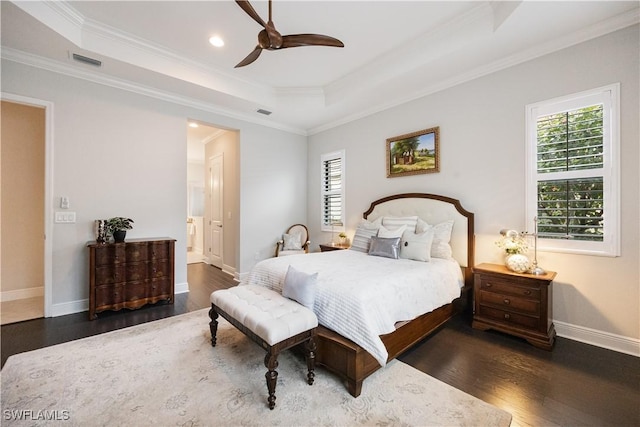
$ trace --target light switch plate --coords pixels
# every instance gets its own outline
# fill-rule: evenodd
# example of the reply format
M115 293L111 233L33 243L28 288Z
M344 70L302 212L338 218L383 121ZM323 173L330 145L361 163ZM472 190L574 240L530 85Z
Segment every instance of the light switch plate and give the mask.
M76 221L76 213L74 212L70 212L66 211L62 212L57 211L59 212L55 212L54 221L56 223L75 223Z

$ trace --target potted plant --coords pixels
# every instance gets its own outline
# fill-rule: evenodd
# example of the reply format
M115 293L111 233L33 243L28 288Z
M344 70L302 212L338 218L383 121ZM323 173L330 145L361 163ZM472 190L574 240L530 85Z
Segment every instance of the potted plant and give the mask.
M107 220L106 224L106 228L109 233L112 234L116 243L120 242L124 242L127 230L133 229L132 223L134 222L132 219L123 217L114 217Z

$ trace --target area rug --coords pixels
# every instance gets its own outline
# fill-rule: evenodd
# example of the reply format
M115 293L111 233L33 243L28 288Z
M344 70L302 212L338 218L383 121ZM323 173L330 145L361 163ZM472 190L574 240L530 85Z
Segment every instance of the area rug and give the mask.
M217 346L211 348L207 309L190 313L13 356L8 359L1 373L2 425L153 426L353 426L509 426L512 415L447 385L395 359L365 381L361 395L357 399L351 396L339 379L321 368L316 370L315 383L310 387L306 382L306 365L303 358L292 352L283 352L279 358L276 408L268 410L263 350L220 317Z

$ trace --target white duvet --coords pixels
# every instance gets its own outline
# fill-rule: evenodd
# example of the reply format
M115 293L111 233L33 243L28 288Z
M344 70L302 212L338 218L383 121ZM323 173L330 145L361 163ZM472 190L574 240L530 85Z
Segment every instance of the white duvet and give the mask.
M348 338L369 352L383 366L387 363L388 353L379 336L395 331L395 322L409 320L449 303L459 296L463 285L463 278L459 264L454 260L432 258L430 262L422 262L403 259L392 259L374 256L353 250L329 251L267 259L256 264L241 285L260 285L281 292L288 266L292 265L295 269L311 274L318 272L318 287L314 308L320 324Z

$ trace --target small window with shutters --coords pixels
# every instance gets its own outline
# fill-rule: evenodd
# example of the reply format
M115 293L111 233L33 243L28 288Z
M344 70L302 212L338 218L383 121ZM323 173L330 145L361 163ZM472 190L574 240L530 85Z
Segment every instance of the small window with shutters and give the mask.
M528 224L536 224L538 233L538 249L542 250L615 256L619 255L619 181L618 174L619 120L618 112L619 84L527 106L527 188L526 195Z
M321 155L321 195L322 199L321 204L321 231L335 231L344 231L344 222L345 194L344 190L345 152L343 150Z

